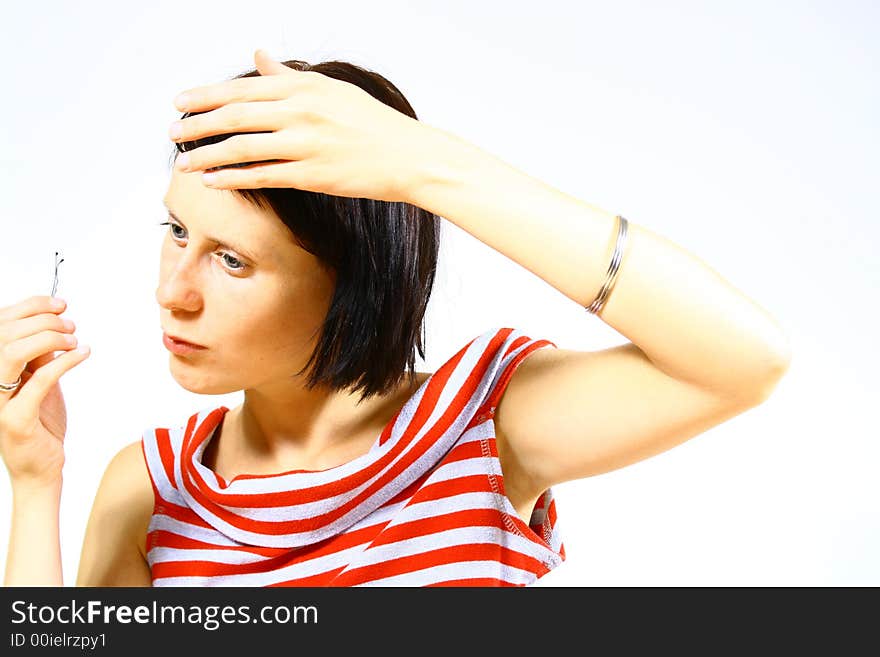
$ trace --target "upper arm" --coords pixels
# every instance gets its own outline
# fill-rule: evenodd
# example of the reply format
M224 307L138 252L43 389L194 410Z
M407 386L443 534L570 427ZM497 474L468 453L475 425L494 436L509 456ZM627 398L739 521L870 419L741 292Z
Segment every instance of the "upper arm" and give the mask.
M664 374L633 342L603 350L586 352L556 349L537 350L521 362L512 376L496 408L495 421L498 450L506 480L513 477L518 488L533 497L552 485L614 470L667 450L761 403L772 389L769 381L756 386L753 393L736 396L706 389Z
M96 494L86 530L80 558L76 586L152 586L151 573L140 546L145 539L147 526L152 512L154 497L139 440L122 448L113 458L106 468Z

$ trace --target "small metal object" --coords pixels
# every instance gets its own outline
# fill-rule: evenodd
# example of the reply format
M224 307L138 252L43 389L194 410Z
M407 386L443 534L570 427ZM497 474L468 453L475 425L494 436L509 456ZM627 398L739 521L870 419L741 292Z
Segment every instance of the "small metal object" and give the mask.
M55 267L53 284L51 294L52 297L55 297L58 285L58 272L59 266L64 260L62 257L59 261L59 252L55 251Z
M617 215L618 225L618 233L613 254L606 276L606 280L596 298L586 309L592 314L596 314L600 311L614 286L618 273L620 264L622 257L624 244L626 239L628 222L622 215Z
M19 387L21 383L21 376L19 376L17 381L12 384L4 384L0 383L0 391L9 392L15 391Z

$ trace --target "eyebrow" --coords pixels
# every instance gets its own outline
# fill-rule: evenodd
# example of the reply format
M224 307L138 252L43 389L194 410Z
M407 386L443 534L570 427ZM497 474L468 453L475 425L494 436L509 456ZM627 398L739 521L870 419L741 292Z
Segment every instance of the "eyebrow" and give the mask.
M207 236L208 240L216 243L237 252L246 257L254 261L258 261L259 259L254 253L247 249L236 246L218 239L211 236ZM185 227L184 223L171 209L165 201L162 202L166 210L171 217Z

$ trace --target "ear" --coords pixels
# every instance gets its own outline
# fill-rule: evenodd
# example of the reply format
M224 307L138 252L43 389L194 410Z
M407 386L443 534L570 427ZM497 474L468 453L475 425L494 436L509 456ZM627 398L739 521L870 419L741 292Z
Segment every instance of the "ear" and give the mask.
M257 70L262 75L285 74L295 74L299 72L273 59L262 49L257 49L254 54L254 58Z

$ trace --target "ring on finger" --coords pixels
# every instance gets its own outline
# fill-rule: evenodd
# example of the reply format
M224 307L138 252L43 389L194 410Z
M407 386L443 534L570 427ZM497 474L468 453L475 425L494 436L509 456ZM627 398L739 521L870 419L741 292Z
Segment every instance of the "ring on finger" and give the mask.
M10 384L6 384L0 383L0 391L11 392L16 390L20 386L22 378L20 374L18 378L14 383Z

